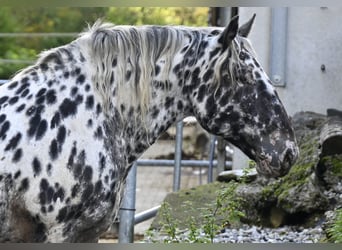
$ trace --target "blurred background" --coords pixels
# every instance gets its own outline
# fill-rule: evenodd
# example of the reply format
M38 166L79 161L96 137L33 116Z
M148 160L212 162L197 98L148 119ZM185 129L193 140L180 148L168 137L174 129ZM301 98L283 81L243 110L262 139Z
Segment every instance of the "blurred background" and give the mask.
M262 65L274 83L281 98L290 115L300 111L308 110L324 113L327 108L338 108L342 107L340 72L342 65L342 29L340 29L342 8L314 7L296 7L282 8L260 7L156 7L123 7L77 8L73 7L55 8L35 8L0 7L0 79L8 79L16 72L26 66L33 63L41 51L68 43L99 18L116 24L139 25L144 24L202 26L225 26L233 15L240 14L240 23L246 22L255 12L257 16L250 35L250 39Z
M115 24L139 25L146 24L156 24L161 25L170 24L175 25L208 26L208 16L209 8L181 7L166 8L120 7L76 8L69 7L59 8L30 8L0 7L0 79L8 79L18 70L32 63L40 52L47 49L62 45L71 41L81 32L100 18Z

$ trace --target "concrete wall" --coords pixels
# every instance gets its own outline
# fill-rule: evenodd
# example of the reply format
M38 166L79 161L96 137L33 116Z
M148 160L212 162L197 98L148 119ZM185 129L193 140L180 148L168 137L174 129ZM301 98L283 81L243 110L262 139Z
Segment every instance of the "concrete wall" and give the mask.
M286 81L286 87L277 87L278 93L290 115L300 111L311 111L325 113L327 108L333 108L342 109L342 12L342 8L296 7L290 7L288 10L287 50ZM253 8L241 7L239 11L241 23L250 18L254 12L257 14L255 24L249 37L265 70L269 73L270 65L270 52L271 8L263 8L259 7ZM326 69L324 72L320 69L323 64Z
M287 34L286 64L285 71L286 84L285 87L276 87L278 93L288 113L292 115L300 111L312 111L325 114L327 108L334 108L342 110L342 8L297 7L290 7L288 10L288 23ZM270 74L271 31L272 9L267 7L239 7L240 24L244 23L256 12L256 19L252 30L249 37L261 63L266 71ZM235 150L233 164L233 168L241 168L246 166L248 158L239 150ZM320 70L323 64L325 67L325 71Z

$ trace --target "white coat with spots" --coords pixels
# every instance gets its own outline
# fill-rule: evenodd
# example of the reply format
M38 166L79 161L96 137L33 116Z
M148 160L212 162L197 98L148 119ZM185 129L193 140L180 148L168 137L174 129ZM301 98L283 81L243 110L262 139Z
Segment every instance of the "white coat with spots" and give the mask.
M254 17L239 29L236 16L226 28L198 28L147 26L137 27L96 23L91 29L69 44L43 53L35 64L19 73L9 82L0 87L0 242L94 242L112 223L118 212L127 173L133 162L171 125L187 116L193 115L208 132L220 136L238 146L252 159L258 163L258 173L274 177L286 174L298 155L296 140L288 117L271 83L255 57L252 47L246 38L251 28Z

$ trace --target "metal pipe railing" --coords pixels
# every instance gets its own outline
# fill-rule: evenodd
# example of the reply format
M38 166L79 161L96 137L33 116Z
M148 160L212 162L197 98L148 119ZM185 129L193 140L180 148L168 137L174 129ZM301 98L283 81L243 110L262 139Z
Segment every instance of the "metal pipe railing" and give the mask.
M161 206L160 205L144 211L135 215L134 219L134 223L135 225L152 218L156 215Z
M137 160L137 165L140 166L160 167L165 166L174 166L175 164L175 160L155 159L157 160L151 159L141 159ZM209 168L211 164L212 166L213 167L217 167L218 161L216 160L181 160L181 166L184 167L207 167ZM226 161L225 164L226 167L232 167L232 162L230 161Z
M2 33L1 31L0 36L0 38L12 38L25 37L23 38L32 37L40 37L44 38L49 37L76 37L80 34L79 33L71 32L67 32L61 33L63 32L58 33L54 32L41 33L35 32L37 33L32 32L32 33L27 32L9 33Z

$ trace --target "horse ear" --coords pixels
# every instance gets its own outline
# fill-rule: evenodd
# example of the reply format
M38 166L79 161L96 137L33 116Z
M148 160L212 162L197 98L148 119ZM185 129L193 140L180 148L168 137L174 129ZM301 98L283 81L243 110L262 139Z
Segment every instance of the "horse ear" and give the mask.
M256 14L254 14L252 18L246 23L239 28L238 33L241 36L247 38L247 37L249 34L251 29L254 22L254 20L256 16Z
M239 16L234 16L228 25L220 35L218 42L222 44L223 48L224 49L228 47L237 34L238 30L238 24Z

